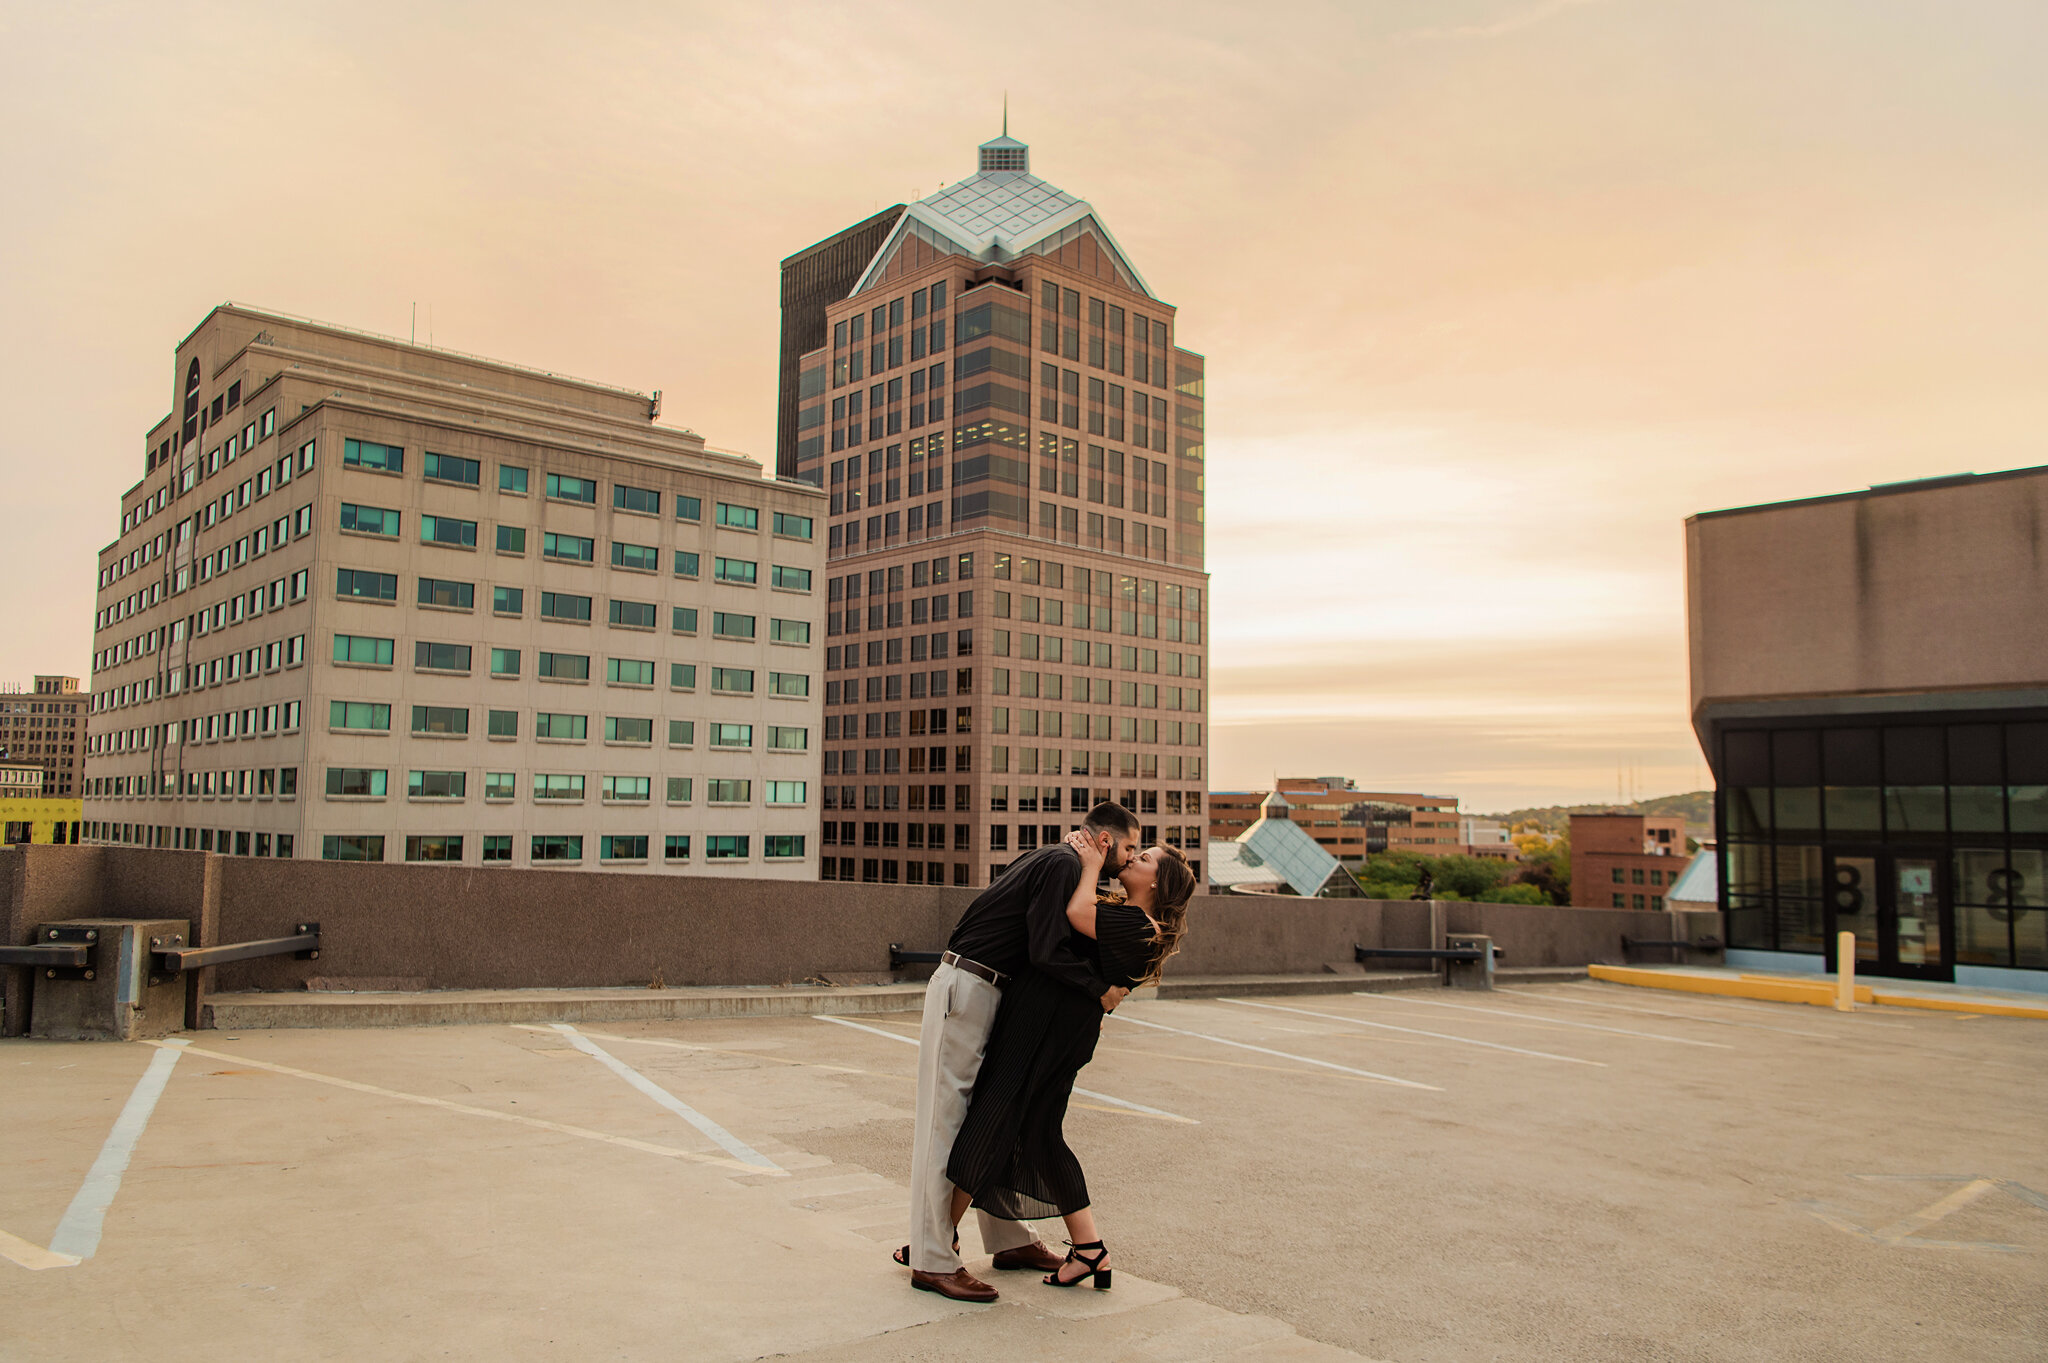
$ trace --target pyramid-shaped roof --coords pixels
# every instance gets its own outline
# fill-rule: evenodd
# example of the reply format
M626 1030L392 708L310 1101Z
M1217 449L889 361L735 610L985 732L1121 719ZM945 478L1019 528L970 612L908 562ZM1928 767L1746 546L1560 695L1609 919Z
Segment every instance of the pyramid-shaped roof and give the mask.
M1154 296L1089 203L1029 173L1029 146L1005 134L980 145L978 172L909 206L851 291L857 294L872 286L906 236L917 235L946 251L980 261L997 262L1058 247L1069 230L1092 231L1133 287L1149 296Z

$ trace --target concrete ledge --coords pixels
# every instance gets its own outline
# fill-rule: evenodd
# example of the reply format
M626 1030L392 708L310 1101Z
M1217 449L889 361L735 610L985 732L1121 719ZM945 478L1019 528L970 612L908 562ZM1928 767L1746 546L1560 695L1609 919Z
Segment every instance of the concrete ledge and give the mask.
M1811 980L1750 974L1718 974L1680 968L1646 969L1595 965L1588 967L1592 978L1607 982L1726 997L1833 1007L1836 999L1834 977L1828 976ZM1875 986L1858 983L1854 988L1856 1004L1913 1008L1981 1015L2048 1020L2048 1006L1944 985L1939 992L1905 992L1911 988L1888 982Z

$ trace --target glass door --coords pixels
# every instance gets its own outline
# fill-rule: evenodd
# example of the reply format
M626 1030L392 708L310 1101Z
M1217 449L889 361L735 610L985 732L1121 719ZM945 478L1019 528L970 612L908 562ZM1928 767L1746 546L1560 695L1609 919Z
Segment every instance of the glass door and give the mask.
M1836 934L1846 931L1854 934L1858 972L1885 976L1946 980L1952 978L1946 886L1943 860L1937 852L1873 847L1866 849L1830 849L1827 868L1829 925L1826 944L1827 968L1835 971Z

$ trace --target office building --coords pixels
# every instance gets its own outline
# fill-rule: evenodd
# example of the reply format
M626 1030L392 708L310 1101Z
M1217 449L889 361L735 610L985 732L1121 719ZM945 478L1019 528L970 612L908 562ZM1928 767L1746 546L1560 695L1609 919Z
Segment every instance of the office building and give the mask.
M851 228L784 261L785 426L786 471L829 495L821 875L902 884L982 885L1018 855L1064 835L1091 803L1112 797L1134 808L1149 838L1199 850L1207 743L1207 576L1204 570L1204 359L1177 344L1177 310L1157 297L1090 204L1030 174L1030 148L1006 135L981 146L974 176Z
M2048 467L1885 485L1833 496L1699 514L1686 522L1692 719L1716 780L1719 886L1732 962L1754 968L1833 970L1838 932L1852 932L1859 972L2048 991L2048 630L2048 568L2040 528L2048 523Z
M91 840L268 856L815 878L824 494L656 421L660 397L226 304L177 345L172 413L148 432L141 480L122 497L120 537L101 552L85 818Z
M1666 908L1666 895L1689 863L1687 824L1682 817L1617 813L1571 814L1569 832L1572 905L1582 907L1661 911Z
M77 801L80 797L90 696L80 690L78 678L58 675L37 675L31 692L0 692L0 760L39 767L43 773L40 793L50 798Z
M1286 802L1278 814L1304 826L1317 843L1344 863L1361 864L1370 855L1394 850L1425 855L1470 854L1514 856L1513 846L1468 844L1464 837L1457 797L1414 793L1360 791L1352 779L1335 776L1279 779L1277 789ZM1209 838L1212 842L1239 838L1263 816L1269 791L1210 792Z

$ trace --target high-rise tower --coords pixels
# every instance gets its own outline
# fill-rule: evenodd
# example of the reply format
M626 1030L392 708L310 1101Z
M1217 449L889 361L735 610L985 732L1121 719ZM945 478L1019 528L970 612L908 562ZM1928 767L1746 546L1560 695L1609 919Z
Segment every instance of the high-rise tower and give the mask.
M1157 298L1090 204L1030 174L1030 148L1006 134L980 146L977 173L911 205L872 218L784 262L784 354L796 350L795 403L783 412L784 472L830 492L821 874L832 879L983 885L1018 854L1061 836L1096 799L1117 798L1138 813L1147 837L1202 854L1207 666L1203 514L1204 359L1175 345L1177 310ZM839 284L791 275L857 249L868 254L818 319L786 305L793 288L838 292Z

